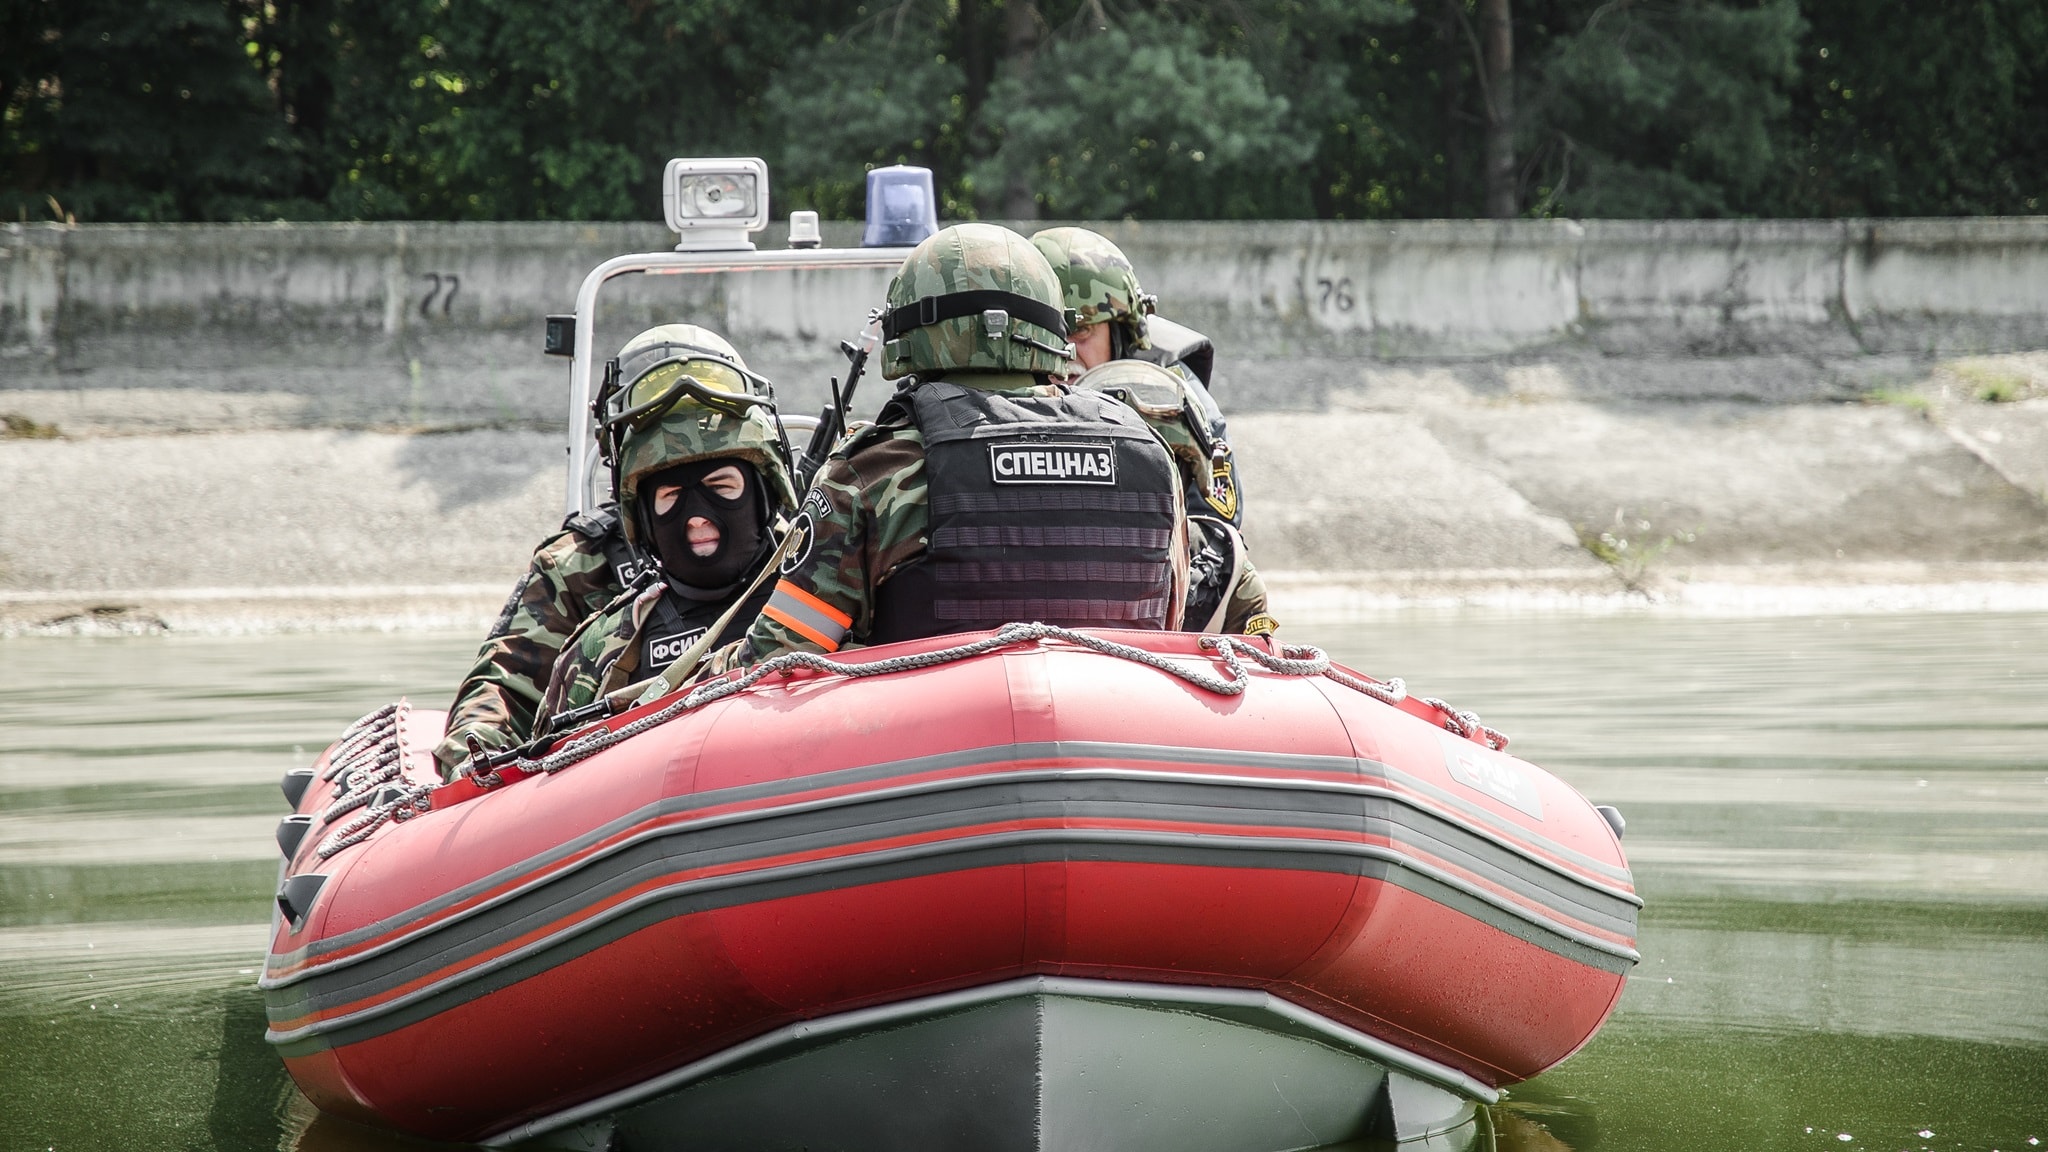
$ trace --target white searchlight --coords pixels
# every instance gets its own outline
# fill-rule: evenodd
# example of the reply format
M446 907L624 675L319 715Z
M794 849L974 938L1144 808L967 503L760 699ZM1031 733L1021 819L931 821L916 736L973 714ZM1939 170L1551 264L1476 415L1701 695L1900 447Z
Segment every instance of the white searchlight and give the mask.
M769 186L766 163L758 158L723 158L689 159L670 159L664 172L663 199L666 222L678 235L677 251L750 251L755 247L749 236L767 226Z
M542 352L570 359L568 463L565 508L570 513L593 511L609 492L596 437L598 413L592 409L601 392L606 355L599 348L599 314L621 305L626 313L611 322L624 324L642 316L639 304L621 304L609 293L601 310L600 291L613 282L637 281L642 277L717 277L783 274L757 290L791 302L808 328L854 333L864 345L880 341L880 322L868 307L919 241L936 231L931 174L923 169L888 168L870 178L870 190L892 182L898 193L871 201L869 245L876 243L876 222L895 224L881 235L900 235L899 246L828 247L814 210L791 212L788 248L760 250L749 236L766 228L770 194L766 163L758 158L676 158L666 163L662 190L665 221L681 241L670 251L627 253L603 261L583 278L576 294L574 311L546 316ZM799 432L817 427L810 417L785 414L782 422ZM677 306L699 312L705 305L683 299ZM799 340L817 339L808 330ZM738 323L728 312L723 323Z
M867 212L862 247L908 247L917 245L937 231L933 178L929 168L897 165L873 169L867 173Z

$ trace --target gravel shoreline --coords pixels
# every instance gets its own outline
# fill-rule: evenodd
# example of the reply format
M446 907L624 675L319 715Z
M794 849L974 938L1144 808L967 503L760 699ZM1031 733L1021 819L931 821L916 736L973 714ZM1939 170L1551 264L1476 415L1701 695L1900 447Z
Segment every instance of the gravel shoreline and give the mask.
M1601 615L1630 614L1749 617L1837 615L1895 612L2048 612L2048 563L1900 564L1722 567L1659 575L1638 588L1625 587L1617 576L1572 570L1463 569L1362 572L1275 572L1267 575L1275 609L1289 638L1310 641L1315 624L1412 611ZM511 589L507 584L369 585L119 589L85 592L0 592L0 636L223 635L343 631L484 633Z

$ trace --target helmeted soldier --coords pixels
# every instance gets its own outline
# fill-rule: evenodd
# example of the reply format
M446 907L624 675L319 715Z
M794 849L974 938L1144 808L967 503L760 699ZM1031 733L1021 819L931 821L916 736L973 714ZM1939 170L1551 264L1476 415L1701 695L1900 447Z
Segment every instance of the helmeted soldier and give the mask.
M1242 536L1243 509L1226 423L1206 385L1214 353L1206 338L1155 316L1155 297L1143 292L1131 261L1107 236L1080 227L1051 228L1033 235L1032 241L1059 276L1066 305L1077 314L1079 327L1073 337L1078 361L1085 372L1107 371L1113 365L1151 364L1169 371L1179 383L1171 389L1138 368L1118 367L1113 377L1125 387L1117 395L1131 399L1133 391L1152 397L1152 404L1138 406L1152 428L1172 447L1181 467L1194 551L1188 610L1180 625L1185 631L1272 632L1278 626L1269 613L1262 581L1250 561ZM1154 340L1154 328L1171 328L1174 338L1170 346ZM1096 377L1097 383L1109 391L1110 377Z
M1181 630L1231 634L1265 634L1277 630L1277 621L1269 614L1266 590L1236 527L1212 512L1204 505L1190 499L1190 583L1188 599L1180 625ZM1136 411L1167 445L1187 485L1199 484L1208 474L1213 460L1209 442L1194 431L1201 424L1188 412L1193 403L1185 377L1156 364L1136 359L1115 359L1088 370L1074 381L1075 388L1112 395Z
M1186 590L1186 525L1177 470L1163 445L1130 408L1102 393L1071 389L1050 379L1069 368L1068 325L1057 280L1041 254L1018 234L989 224L961 224L941 230L918 246L891 282L882 323L885 377L903 381L874 424L838 445L804 502L773 594L734 662L750 662L793 650L832 651L850 643L879 643L1032 621L1078 626L1166 629L1179 622Z
M717 627L706 648L741 640L770 595L773 583L761 576L797 504L780 431L771 413L747 385L746 369L728 347L709 349L669 329L657 329L664 341L660 348L630 347L622 356L622 385L604 421L614 465L615 496L628 540L654 560L651 572L571 635L555 665L538 715L547 719L590 705L599 698L659 673Z
M468 757L468 736L493 749L514 746L534 736L536 715L565 644L588 620L602 613L630 587L644 590L652 576L653 539L636 516L622 517L615 502L594 512L570 515L559 532L540 543L450 707L447 735L434 753L444 775L452 775ZM664 325L636 335L620 352L615 407L637 391L661 399L662 386L687 373L708 389L752 395L745 365L731 345L716 334L695 325ZM694 427L710 421L700 401L678 392L678 404L642 430L625 421L624 447L632 456L633 469L619 456L619 481L631 472L636 497L645 478L662 468L709 458L689 451ZM771 424L736 399L718 425L720 437L746 442L735 461L765 475L766 482L743 476L778 511L794 504ZM716 488L707 488L691 501L724 511ZM718 558L722 565L747 544L732 536ZM710 589L732 583L713 572L695 577ZM667 636L677 622L665 615L650 637ZM724 464L702 469L707 482ZM686 515L681 539L687 550L689 528ZM668 575L691 587L691 577ZM732 492L729 476L718 481ZM739 516L741 532L752 531Z

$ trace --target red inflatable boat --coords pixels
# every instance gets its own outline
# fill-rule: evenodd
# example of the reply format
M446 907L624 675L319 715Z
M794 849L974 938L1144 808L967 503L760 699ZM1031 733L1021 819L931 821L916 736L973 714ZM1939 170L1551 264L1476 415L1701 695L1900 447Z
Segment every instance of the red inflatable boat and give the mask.
M585 1148L1301 1148L1368 1138L1455 1146L1485 1126L1474 1105L1560 1061L1594 1035L1623 991L1639 909L1619 840L1620 821L1544 771L1510 756L1476 719L1330 664L1315 651L1183 635L1011 628L794 660L671 695L565 737L534 759L440 787L429 760L443 717L397 704L364 718L285 789L299 810L279 828L287 863L264 981L273 1041L306 1094L323 1110L433 1138Z

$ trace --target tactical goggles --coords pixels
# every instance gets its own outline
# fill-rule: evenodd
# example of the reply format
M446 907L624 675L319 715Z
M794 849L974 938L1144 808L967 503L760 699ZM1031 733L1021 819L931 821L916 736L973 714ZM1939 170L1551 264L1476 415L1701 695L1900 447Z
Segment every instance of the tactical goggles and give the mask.
M752 407L773 405L767 397L755 394L756 381L765 392L768 382L723 359L708 358L709 350L680 345L663 345L647 351L669 350L669 355L651 357L636 351L631 383L610 393L603 423L613 431L629 426L635 431L645 431L679 408L707 410L743 418ZM626 364L614 360L620 377L627 377Z
M1177 379L1170 382L1165 380L1134 382L1121 380L1099 385L1086 382L1084 377L1084 387L1113 396L1142 415L1156 419L1175 420L1180 419L1187 407L1187 398Z

